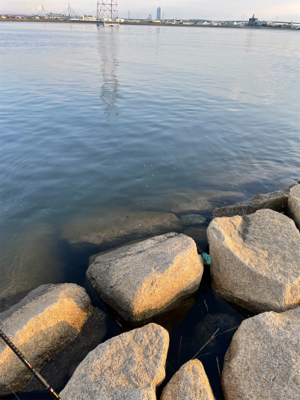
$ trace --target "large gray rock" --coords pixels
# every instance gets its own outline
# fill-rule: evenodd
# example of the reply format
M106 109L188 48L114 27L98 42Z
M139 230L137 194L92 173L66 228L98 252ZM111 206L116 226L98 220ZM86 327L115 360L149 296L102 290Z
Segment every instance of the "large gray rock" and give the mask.
M106 400L156 400L156 396L155 391L157 386L161 384L165 377L165 366L169 343L169 336L167 331L159 325L154 324L150 324L141 328L133 330L115 337L101 344L86 357L76 370L73 376L64 389L60 394L61 398L65 400L93 400L97 399Z
M132 321L141 321L161 312L178 299L197 290L203 274L203 264L197 252L195 242L190 238L182 234L170 233L156 237L103 254L98 255L87 271L87 276L96 291L102 298L106 302L119 312L124 319Z
M31 363L39 370L49 359L78 335L86 321L93 311L90 300L84 289L74 284L66 284L54 285L50 284L41 286L28 294L22 301L0 315L0 328ZM11 393L12 390L19 391L32 379L32 375L6 344L1 340L0 345L0 393Z
M294 220L299 229L300 229L300 185L297 185L290 190L288 201L288 208L289 214Z
M271 210L260 210L253 214L242 217L238 216L230 218L215 218L208 227L208 238L212 263L210 268L213 286L218 294L222 297L254 312L275 311L281 312L296 307L300 304L300 234L292 220L281 214Z
M1 266L0 297L2 299L30 291L43 284L50 283L58 283L62 281L64 276L64 264L59 249L59 244L56 233L53 227L45 224L40 224L25 230L17 234L6 243L2 243L1 248L0 262Z
M195 399L204 400L213 400L215 399L206 374L202 364L199 360L195 359L188 362L181 367L179 371L178 370L164 389L161 396L160 400L197 400Z
M280 314L272 312L261 314L244 321L235 334L225 357L222 375L222 386L226 400L299 400L300 396L300 307Z
M140 211L132 211L124 209L118 209L106 212L95 214L88 217L73 221L64 226L63 231L62 238L66 240L73 249L83 250L95 247L103 250L119 246L127 242L135 240L141 240L149 237L174 231L179 233L184 229L180 219L171 213L167 213Z
M273 192L266 194L259 194L252 197L251 201L243 203L217 208L213 211L213 215L216 219L216 217L230 217L238 215L243 216L254 213L258 210L263 209L271 209L278 212L287 212L288 200L290 190L295 186L295 184L291 186L278 191Z

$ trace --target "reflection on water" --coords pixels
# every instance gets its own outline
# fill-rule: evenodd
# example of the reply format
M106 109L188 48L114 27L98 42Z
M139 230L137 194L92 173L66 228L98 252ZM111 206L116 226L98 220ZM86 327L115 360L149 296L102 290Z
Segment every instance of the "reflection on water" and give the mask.
M101 72L103 76L103 81L101 89L101 93L100 97L105 105L104 113L109 118L119 116L115 109L117 104L118 94L118 87L119 85L117 76L118 58L118 48L117 43L118 37L114 32L118 27L110 28L99 27L99 37L98 35L99 50L102 62L101 67Z

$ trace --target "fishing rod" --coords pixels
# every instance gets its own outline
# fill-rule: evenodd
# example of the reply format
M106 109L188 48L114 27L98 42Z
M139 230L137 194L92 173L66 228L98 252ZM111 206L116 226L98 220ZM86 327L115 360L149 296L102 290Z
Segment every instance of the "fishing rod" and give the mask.
M31 372L41 383L45 388L55 399L62 400L59 396L51 387L46 381L34 368L26 359L23 355L15 346L8 337L4 334L2 330L0 328L0 336L3 340L11 349Z

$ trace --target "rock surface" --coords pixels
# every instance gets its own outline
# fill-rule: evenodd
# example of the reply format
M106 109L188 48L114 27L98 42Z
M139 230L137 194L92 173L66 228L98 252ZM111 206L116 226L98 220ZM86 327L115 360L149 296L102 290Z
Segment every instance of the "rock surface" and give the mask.
M141 240L153 236L163 234L169 232L180 232L184 229L181 220L171 213L167 213L140 211L135 212L124 209L119 209L106 212L100 213L68 223L63 230L62 238L66 240L73 249L82 250L89 249L93 247L103 250L119 246L127 242L135 240Z
M253 213L261 209L271 209L278 212L287 212L288 200L290 190L295 186L295 184L281 190L266 194L259 194L252 197L251 201L239 204L224 207L216 208L213 212L213 217L230 217L238 215L243 216Z
M112 330L112 328L115 323L102 311L98 308L95 308L95 310L91 316L86 322L77 337L48 361L44 367L40 371L40 373L47 382L51 383L52 387L58 390L58 388L63 388L72 376L75 370L85 357L101 343L112 336L111 333L116 334L117 329ZM20 393L20 398L23 398L22 394L27 394L24 398L28 398L30 392L35 392L35 399L44 399L45 393L43 388L37 379L33 379L24 387ZM38 392L40 392L40 397L38 397Z
M181 367L179 371L178 370L164 389L162 393L161 400L213 400L215 399L206 374L202 364L199 360L195 359L188 362Z
M260 210L253 214L242 217L238 216L230 218L215 218L208 227L208 238L212 263L210 268L213 287L220 296L241 306L253 312L276 311L280 312L297 307L300 303L300 234L292 220L283 215L271 210Z
M30 291L43 284L50 283L58 283L62 281L64 276L64 266L59 249L59 244L56 233L53 227L45 224L40 224L29 229L19 233L12 239L7 244L1 243L1 258L0 262L1 266L0 295L2 299Z
M190 238L182 234L170 233L159 236L97 256L87 271L87 276L94 288L101 298L115 309L125 320L138 321L146 319L162 311L179 298L194 292L198 289L203 273L203 264L197 252L195 242Z
M264 313L248 319L243 322L235 334L225 357L222 375L222 386L226 400L300 400L300 307L280 314L272 312Z
M93 311L90 300L84 289L74 284L68 284L54 285L50 284L41 286L28 294L22 301L0 315L0 328L32 364L39 370L49 359L78 335L86 321ZM0 345L0 393L11 393L11 389L19 391L32 379L32 375L6 344L1 340Z
M136 329L112 338L101 344L86 357L76 370L73 376L64 389L60 394L61 398L65 400L93 400L97 399L106 400L156 400L156 396L155 391L157 386L161 384L165 377L165 366L169 343L169 336L167 331L159 325L153 324L148 324L142 328Z
M181 220L184 226L189 226L202 225L206 220L206 218L198 214L187 214L181 216Z
M288 205L288 210L289 214L294 220L299 229L300 229L300 185L296 185L298 186L293 187L290 192L289 194Z

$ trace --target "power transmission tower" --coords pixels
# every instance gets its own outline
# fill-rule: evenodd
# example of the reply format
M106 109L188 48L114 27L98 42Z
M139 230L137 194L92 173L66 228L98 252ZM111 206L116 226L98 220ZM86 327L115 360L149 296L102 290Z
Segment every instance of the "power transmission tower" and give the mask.
M117 0L98 0L97 7L97 20L105 22L106 21L117 21L118 17L118 5Z

